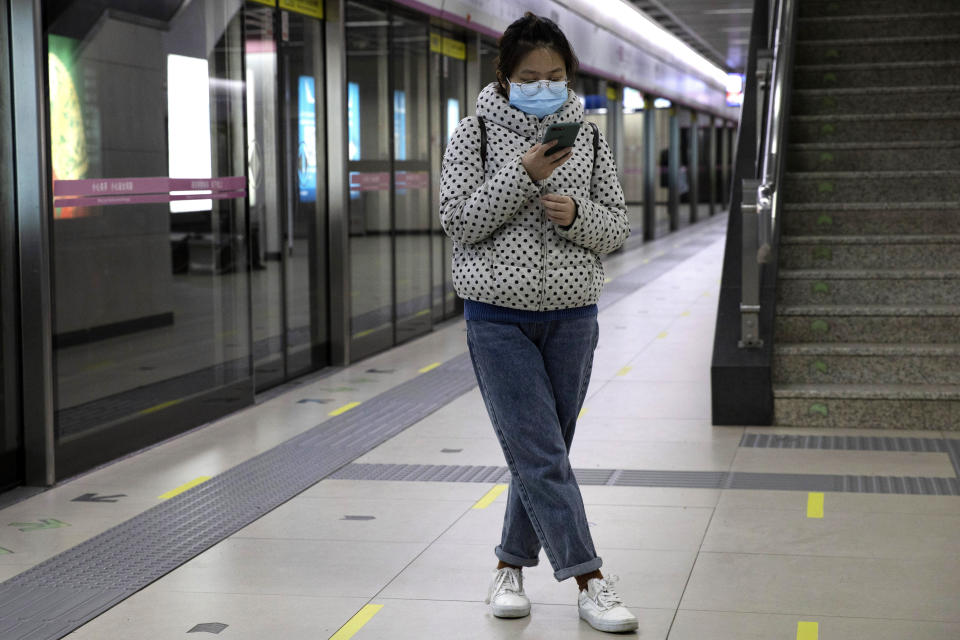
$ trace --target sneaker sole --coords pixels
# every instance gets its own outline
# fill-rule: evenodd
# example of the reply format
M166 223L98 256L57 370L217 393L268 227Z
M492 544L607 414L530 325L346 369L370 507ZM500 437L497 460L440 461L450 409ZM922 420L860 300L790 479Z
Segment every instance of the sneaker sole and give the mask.
M625 632L637 630L639 626L638 620L616 622L594 621L581 612L579 617L587 622L590 626L599 631L616 633L621 632Z
M492 605L493 615L498 618L519 618L528 616L530 612L530 607L500 607Z

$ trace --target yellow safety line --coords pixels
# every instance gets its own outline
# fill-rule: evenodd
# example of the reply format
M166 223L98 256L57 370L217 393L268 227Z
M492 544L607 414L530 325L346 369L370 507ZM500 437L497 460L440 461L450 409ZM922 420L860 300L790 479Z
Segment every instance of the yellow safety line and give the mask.
M691 313L688 309L681 314L682 317L686 317L691 315Z
M178 404L184 401L182 399L173 400L159 404L149 408L141 410L138 414L144 415L159 411L164 409Z
M587 407L583 407L579 413L578 416L578 420L583 418L583 417L589 410Z
M605 277L604 283L606 284L611 282L612 280L612 278L608 278L610 277L606 278Z
M415 315L414 317L419 317L431 313L431 309L423 309L425 310L418 311Z
M487 507L504 491L508 488L508 484L497 484L481 498L472 508L475 509L483 509Z
M328 415L333 416L338 416L349 411L354 408L360 405L362 402L352 402L330 412Z
M423 368L419 369L419 373L425 373L430 371L440 366L442 364L439 362L435 362Z
M808 622L802 621L798 623L796 640L818 640L818 622Z
M624 376L632 370L632 366L625 366L616 373L616 376Z
M383 608L384 605L367 604L333 635L329 640L347 640L352 637Z
M657 335L658 340L659 339L664 339L668 336L668 332L666 331L664 331Z
M188 490L205 482L210 479L210 476L201 476L173 490L172 490L157 497L161 500L166 500L176 496Z
M807 513L807 518L824 518L824 494L819 492L811 492L808 494Z
M377 329L372 329L353 334L352 338L357 339L370 335L379 330L379 328L375 328Z

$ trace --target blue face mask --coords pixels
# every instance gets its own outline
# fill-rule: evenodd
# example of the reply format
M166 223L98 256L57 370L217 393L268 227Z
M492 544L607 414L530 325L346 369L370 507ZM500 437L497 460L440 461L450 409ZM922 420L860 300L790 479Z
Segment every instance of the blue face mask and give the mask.
M567 81L537 81L528 83L510 83L509 101L511 105L526 113L542 118L556 112L566 101L568 97Z

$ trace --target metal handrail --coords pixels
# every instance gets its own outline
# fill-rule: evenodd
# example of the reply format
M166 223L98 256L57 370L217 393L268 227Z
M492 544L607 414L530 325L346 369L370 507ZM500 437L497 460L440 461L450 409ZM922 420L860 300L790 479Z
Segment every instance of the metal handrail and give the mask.
M778 0L772 48L759 51L757 69L758 118L765 113L764 121L758 121L756 178L745 178L742 182L742 261L741 338L738 345L742 348L758 348L764 345L759 329L762 266L769 261L776 235L784 162L785 125L789 116L790 82L794 53L796 19L798 0ZM750 215L755 215L756 219L751 223Z

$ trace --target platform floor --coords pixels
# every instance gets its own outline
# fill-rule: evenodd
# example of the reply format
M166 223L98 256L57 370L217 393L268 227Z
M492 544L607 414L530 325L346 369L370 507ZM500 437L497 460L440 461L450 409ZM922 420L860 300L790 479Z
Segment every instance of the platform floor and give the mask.
M583 485L582 490L604 573L620 576L619 589L640 620L640 638L680 640L955 640L960 637L960 496L626 486ZM189 633L198 625L220 623L208 632L221 638L464 639L525 638L559 640L608 637L578 620L575 582L556 583L547 561L524 572L533 615L521 620L496 620L483 603L499 538L506 493L485 504L496 483L325 479L68 635L76 640L203 638ZM711 426L709 373L725 227L723 219L714 219L606 261L610 279L669 256L690 241L704 242L701 250L600 312L601 335L592 380L570 459L576 470L639 470L808 475L815 474L957 478L957 467L945 450L877 451L744 446L744 434L843 435L849 432ZM161 495L196 479L215 476L323 422L337 408L368 400L466 351L464 323L456 320L425 337L342 370L290 384L249 409L0 510L0 582L155 506ZM357 460L353 463L503 467L504 461L476 387ZM854 434L941 440L958 436L939 432L874 430ZM58 520L66 526L24 532L10 524ZM75 502L76 496L124 496L115 502Z

